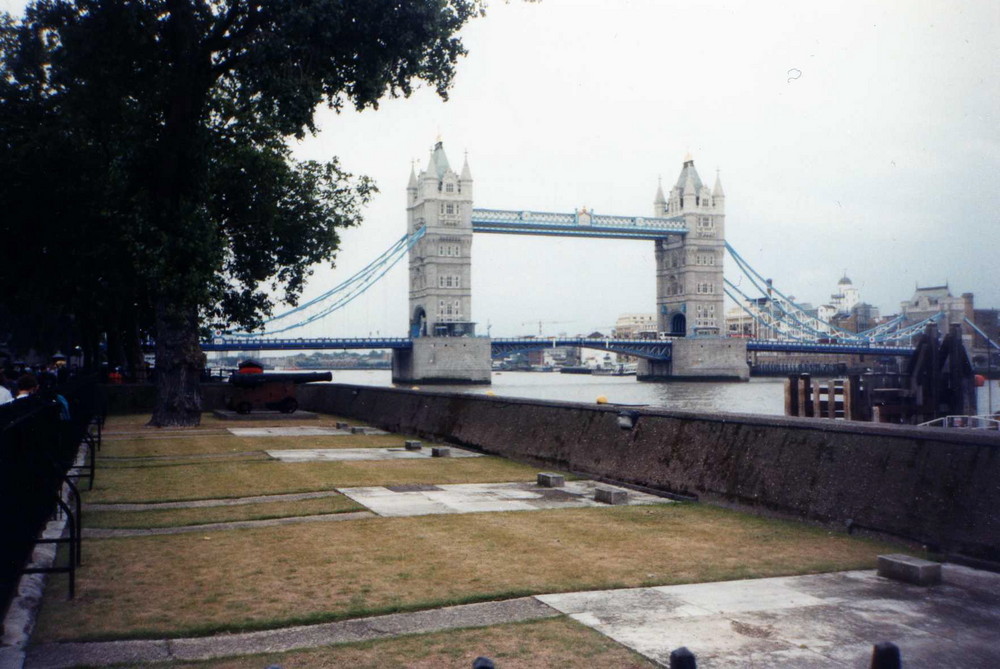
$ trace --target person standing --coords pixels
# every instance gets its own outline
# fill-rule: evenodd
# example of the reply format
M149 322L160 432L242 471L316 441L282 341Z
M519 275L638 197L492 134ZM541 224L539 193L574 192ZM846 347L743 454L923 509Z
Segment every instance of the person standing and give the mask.
M2 371L0 371L0 405L2 405L13 401L13 396L8 388L8 383L6 377Z
M17 400L29 397L37 391L38 387L38 381L34 374L30 373L25 373L18 378L17 385L17 394L15 398Z

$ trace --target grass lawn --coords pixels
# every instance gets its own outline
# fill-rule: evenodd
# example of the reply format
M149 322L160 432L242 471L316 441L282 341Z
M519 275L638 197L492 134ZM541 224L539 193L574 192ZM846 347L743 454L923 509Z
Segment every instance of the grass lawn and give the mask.
M138 529L184 526L229 522L339 513L364 510L365 507L342 495L337 494L328 497L282 502L271 502L212 507L134 511L87 510L84 515L85 526L89 528Z
M535 480L538 469L493 457L375 461L285 463L273 460L206 461L186 464L156 463L149 461L139 466L102 467L98 470L94 489L82 493L86 503L135 503L242 497L246 496L329 490L339 487L412 484L482 483Z
M86 541L75 601L67 601L65 576L53 576L35 636L36 641L181 636L274 627L542 593L726 580L874 567L877 554L899 549L790 522L771 520L701 505L669 504L664 505L371 519L191 534ZM445 468L430 472L439 483Z
M158 665L170 669L194 669L208 667L215 669L259 669L273 665L298 669L327 669L331 667L350 667L354 669L383 669L387 667L405 667L413 669L469 668L477 656L487 656L504 669L550 669L554 667L605 667L617 669L644 669L658 666L606 637L566 617L540 621L409 636L399 638L330 646L304 651L243 657L206 662Z

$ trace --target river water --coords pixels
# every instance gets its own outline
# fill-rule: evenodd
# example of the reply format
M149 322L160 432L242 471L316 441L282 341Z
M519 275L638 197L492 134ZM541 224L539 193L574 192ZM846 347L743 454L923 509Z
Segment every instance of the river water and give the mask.
M778 415L784 413L784 378L753 378L748 383L696 382L637 382L634 376L617 377L535 372L504 372L493 372L492 386L426 386L427 389L476 394L492 393L499 396L580 402L596 402L598 397L605 397L609 403L641 405L678 410ZM359 385L392 386L390 370L333 370L333 382ZM978 389L979 414L985 414L992 399L992 413L1000 411L1000 380Z

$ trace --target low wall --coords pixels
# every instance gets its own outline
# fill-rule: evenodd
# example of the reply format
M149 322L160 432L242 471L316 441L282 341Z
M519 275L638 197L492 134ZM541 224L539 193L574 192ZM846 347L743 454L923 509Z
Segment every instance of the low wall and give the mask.
M932 550L1000 563L1000 436L934 429L823 420L731 414L700 414L649 409L638 410L634 429L619 428L617 407L334 384L300 386L299 397L302 408L360 419L383 428L461 444L507 457L660 490L697 496L705 501L757 511L855 527L916 540Z

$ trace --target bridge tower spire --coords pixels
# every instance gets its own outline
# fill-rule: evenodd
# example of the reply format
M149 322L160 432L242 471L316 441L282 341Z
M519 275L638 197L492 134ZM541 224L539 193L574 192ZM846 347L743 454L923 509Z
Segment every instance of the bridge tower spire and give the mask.
M654 214L683 218L688 233L684 235L672 235L656 242L658 331L682 336L699 335L723 335L724 313L723 271L725 210L721 182L717 179L714 193L702 181L689 154L684 160L680 174L664 206L658 202L654 202Z

